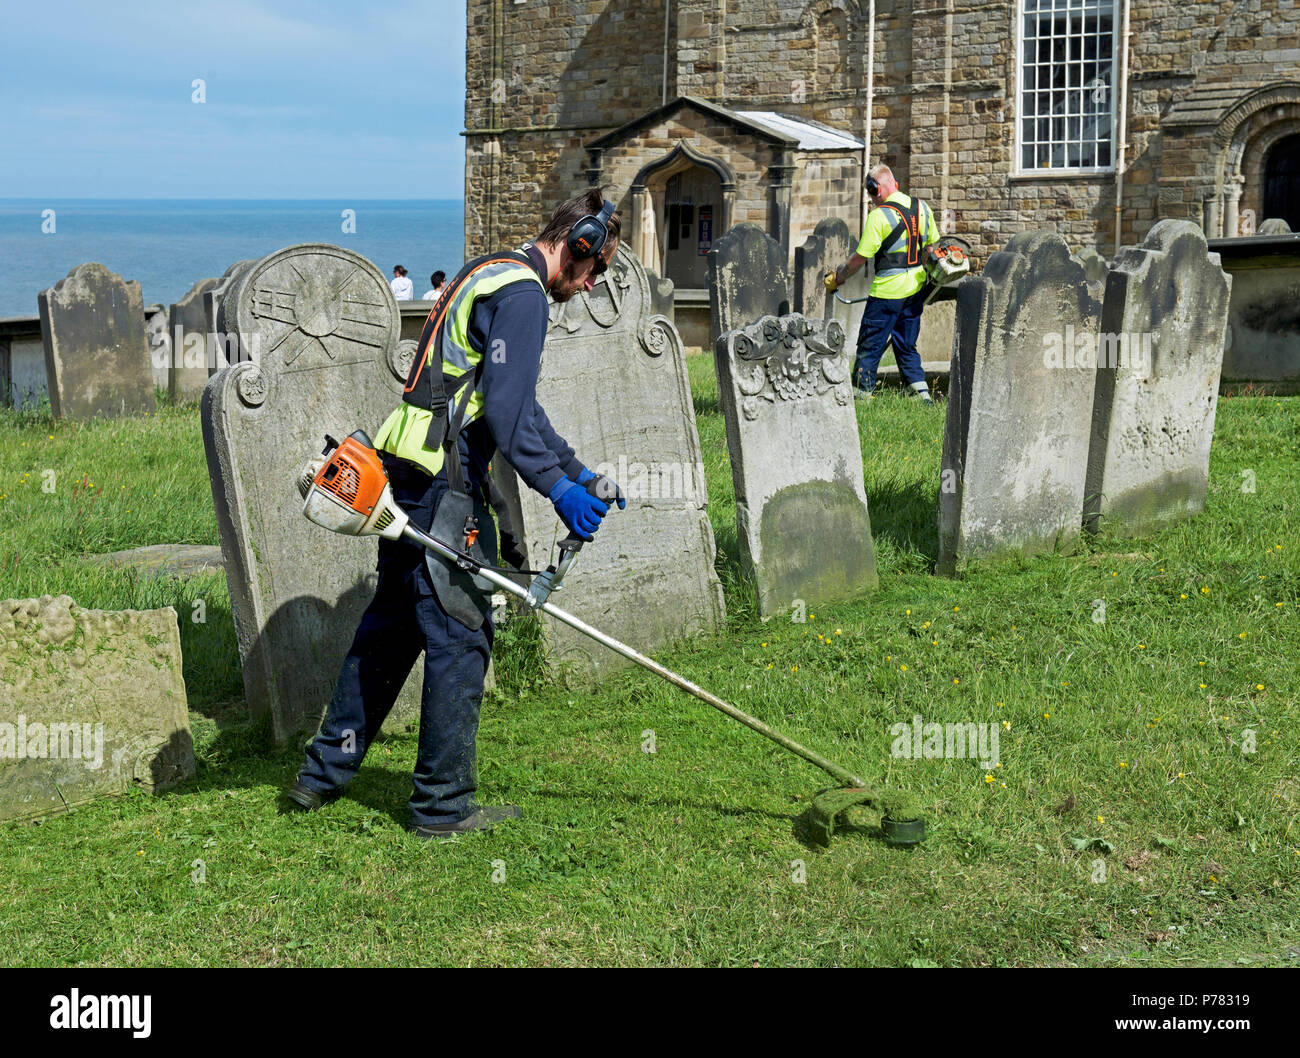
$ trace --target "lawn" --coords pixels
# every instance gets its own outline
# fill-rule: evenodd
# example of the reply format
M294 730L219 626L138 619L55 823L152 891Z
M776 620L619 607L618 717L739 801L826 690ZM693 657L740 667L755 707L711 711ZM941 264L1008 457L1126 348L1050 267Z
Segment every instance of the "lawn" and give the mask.
M591 690L544 677L531 624L508 626L498 637L497 688L485 706L479 743L481 798L521 804L524 820L447 844L425 844L403 830L416 737L393 735L374 750L345 798L310 816L280 814L276 795L294 778L301 750L275 750L247 720L224 576L153 580L89 565L83 555L157 543L218 543L196 408L161 408L154 416L82 425L0 412L0 598L65 592L87 607L177 608L198 765L195 779L156 798L132 793L34 824L0 826L0 919L6 923L6 963L55 965L596 964L821 965L1293 965L1300 956L1300 851L1296 659L1300 652L1300 398L1236 397L1220 401L1206 514L1145 540L1089 539L1081 552L975 569L958 581L933 576L943 413L888 393L858 409L881 590L855 604L818 608L805 621L759 621L738 563L733 490L709 358L694 357L690 369L729 618L725 632L660 653L663 663L869 778L913 791L926 809L928 840L910 851L884 846L869 823L823 848L806 842L800 819L812 794L830 783L813 768L639 670L620 673ZM913 719L999 725L999 768L969 760L892 758L890 726Z

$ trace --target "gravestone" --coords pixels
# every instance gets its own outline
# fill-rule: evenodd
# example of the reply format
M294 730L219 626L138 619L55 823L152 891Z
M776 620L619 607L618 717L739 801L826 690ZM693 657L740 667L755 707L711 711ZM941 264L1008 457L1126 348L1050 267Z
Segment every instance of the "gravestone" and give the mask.
M1261 236L1272 236L1290 234L1291 230L1290 225L1284 219L1276 218L1268 218L1259 226L1257 234Z
M1167 219L1156 223L1139 247L1124 248L1110 274L1104 298L1086 491L1085 524L1090 530L1119 535L1138 535L1196 515L1204 509L1231 285L1216 253L1210 253L1200 226L1188 221Z
M675 311L675 285L672 279L659 276L647 269L647 278L651 295L651 310L653 314L663 316L673 323Z
M1083 265L1087 279L1090 284L1104 289L1111 263L1094 247L1083 247L1074 255Z
M219 278L208 278L199 281L177 302L172 304L168 315L171 350L167 386L173 402L198 400L210 375L207 347L209 331L204 298L221 283Z
M844 221L837 218L826 218L818 223L812 235L795 251L794 301L792 310L813 319L836 319L843 328L851 362L856 359L857 340L861 319L865 309L865 298L869 291L872 266L869 262L838 289L840 296L852 304L846 304L825 291L824 278L826 274L847 263L856 249L857 241ZM829 306L831 316L826 315Z
M877 581L851 375L852 361L841 323L795 315L770 316L721 337L714 349L720 404L725 419L736 499L738 534L743 565L755 580L761 617L855 597L876 587Z
M959 289L940 482L938 573L954 575L970 561L1011 553L1032 554L1071 547L1080 535L1096 370L1097 333L1101 305L1082 265L1059 235L1033 230L1015 235L1003 250L991 256L980 275L966 279Z
M40 292L38 298L50 401L56 418L84 419L155 411L155 400L140 285L135 281L127 282L100 263L82 263L52 288Z
M723 334L745 326L766 315L783 315L790 312L790 294L785 255L780 244L755 224L745 223L736 226L714 243L708 254L711 340L715 342Z
M714 569L715 543L707 512L707 492L681 337L667 318L651 313L651 295L645 270L626 245L620 245L613 263L591 292L581 292L565 303L553 305L537 388L538 403L587 467L617 480L627 496L626 510L611 509L591 543L585 545L554 603L644 653L675 640L720 628L726 618L721 587ZM548 499L525 486L500 456L493 461L494 476L511 510L533 568L545 568L554 553L554 543L568 535ZM551 664L572 664L579 674L596 674L627 663L617 654L546 616L542 618Z
M35 818L66 810L91 799L141 788L152 792L174 784L195 772L176 611L170 607L147 611L104 611L81 608L67 595L0 601L0 820Z
M155 303L145 307L145 325L153 385L157 388L167 389L171 349L170 335L168 327L168 314L163 305Z
M226 367L243 359L253 359L253 356L241 356L238 347L238 337L234 330L233 322L227 318L224 306L228 298L234 297L243 278L257 261L253 258L233 263L214 286L203 294L205 332L207 337L205 352L209 377Z
M406 374L398 362L400 315L385 277L361 255L329 245L308 243L272 253L244 270L236 292L223 297L218 318L237 336L240 347L260 350L260 357L224 368L207 383L202 402L203 432L249 706L255 718L269 714L277 741L315 726L323 714L361 615L374 594L376 541L335 535L304 518L295 481L306 459L321 452L326 432L339 439L360 427L372 436L401 398ZM417 661L394 710L394 723L418 712L423 665Z

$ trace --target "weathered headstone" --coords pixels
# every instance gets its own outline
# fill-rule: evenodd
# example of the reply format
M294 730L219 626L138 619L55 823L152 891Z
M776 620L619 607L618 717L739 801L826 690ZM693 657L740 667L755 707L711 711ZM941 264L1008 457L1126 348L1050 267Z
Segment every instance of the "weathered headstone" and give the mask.
M672 279L659 276L647 269L647 278L651 295L651 310L653 314L663 316L673 323L675 311L675 285Z
M204 310L204 321L207 338L205 352L209 377L233 363L253 358L253 354L242 356L238 347L238 338L224 308L226 301L237 294L238 287L249 270L258 262L254 258L233 263L218 281L216 285L202 295Z
M157 388L167 389L171 350L170 333L168 327L168 314L164 306L157 302L145 307L145 328L150 360L153 385Z
M140 285L135 281L127 282L101 264L91 262L77 267L50 289L40 292L38 298L50 398L55 417L79 419L154 411L155 400Z
M612 266L592 291L554 305L536 394L552 423L590 469L616 479L627 495L626 510L611 509L554 601L596 627L644 652L698 632L715 630L726 620L722 592L714 569L715 543L707 512L707 492L682 342L671 322L652 313L648 280L641 264L626 246L620 246ZM500 457L494 460L494 475L513 510L533 568L545 568L556 541L568 535L547 498L524 486ZM621 657L563 625L543 618L551 660L590 674L625 664Z
M1291 233L1291 229L1286 220L1278 218L1271 218L1264 220L1259 227L1257 233L1260 236L1271 236L1282 235Z
M1204 509L1231 284L1217 253L1209 253L1201 227L1187 220L1158 221L1140 246L1123 249L1109 277L1103 304L1086 492L1085 523L1090 530L1120 535L1137 535L1198 514Z
M223 570L224 566L221 548L216 546L184 544L165 544L161 545L149 545L121 551L86 556L89 561L102 566L131 568L147 575L182 577Z
M1090 284L1104 289L1111 264L1095 247L1088 246L1082 248L1074 255L1083 266L1087 279Z
M939 501L939 573L953 575L971 560L1011 553L1030 554L1067 547L1080 536L1096 368L1097 333L1101 306L1082 266L1059 235L1033 230L1015 235L1004 250L991 256L981 274L964 281L958 294L957 325L950 376Z
M139 787L151 791L170 786L195 772L176 611L170 607L147 611L102 611L82 608L67 596L0 601L0 819L29 819L67 810L85 801Z
M761 617L858 596L876 587L877 578L851 378L852 360L841 323L791 315L767 317L721 337L714 349L720 404L725 418L737 507L737 528L743 563L755 580Z
M209 278L198 281L178 302L171 305L169 314L170 356L167 387L173 402L199 399L209 377L208 337L209 331L204 300L207 293L215 289L222 281L217 278Z
M713 341L727 332L747 325L766 315L783 315L790 312L790 294L785 255L780 244L755 224L745 223L736 226L714 243L708 254L710 297L710 321Z
M400 317L388 283L374 265L359 255L328 244L293 245L261 259L244 272L236 293L223 299L219 312L244 349L258 350L258 360L239 362L214 375L204 390L201 419L249 707L256 718L269 713L275 737L281 740L317 724L329 700L345 654L375 587L376 543L329 533L305 520L295 483L304 461L321 450L326 432L340 439L358 427L373 435L401 398L405 375L398 362ZM398 701L394 720L418 711L423 666L417 662Z

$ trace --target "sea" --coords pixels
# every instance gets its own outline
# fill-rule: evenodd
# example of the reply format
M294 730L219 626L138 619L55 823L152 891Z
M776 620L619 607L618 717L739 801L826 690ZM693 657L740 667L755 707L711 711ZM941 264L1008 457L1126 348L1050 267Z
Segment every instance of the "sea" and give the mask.
M371 260L389 280L395 264L407 268L417 299L429 288L430 275L438 269L452 277L464 263L464 208L462 200L123 200L101 199L33 200L0 199L0 317L38 315L38 291L51 287L82 262L97 261L128 280L140 281L144 304L177 302L201 279L221 276L231 264L299 243L320 242L348 248Z

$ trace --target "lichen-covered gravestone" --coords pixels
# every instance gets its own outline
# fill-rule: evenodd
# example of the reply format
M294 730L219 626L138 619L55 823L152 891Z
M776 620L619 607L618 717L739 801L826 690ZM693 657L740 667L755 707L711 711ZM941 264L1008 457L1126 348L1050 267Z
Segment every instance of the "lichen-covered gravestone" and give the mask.
M857 335L866 302L845 304L827 291L824 283L825 275L848 262L857 245L847 224L839 218L827 218L818 223L813 233L795 252L794 301L792 310L813 319L836 319L843 328L851 365L856 356ZM845 301L864 298L868 292L871 267L869 263L837 291Z
M115 612L84 609L65 596L0 601L0 819L28 819L63 811L88 800L137 788L153 791L172 785L195 772L176 612L172 609Z
M1016 234L1004 250L991 256L981 275L967 279L959 290L940 483L938 572L953 575L973 559L1015 553L1028 555L1068 547L1080 536L1096 371L1097 333L1101 306L1083 268L1058 234L1036 231Z
M178 302L172 304L168 315L171 347L167 386L173 402L199 399L210 375L207 348L208 327L204 300L207 293L217 287L221 281L218 277L199 280Z
M627 509L612 508L552 602L644 653L694 633L717 630L726 619L722 591L714 569L715 543L707 512L707 492L682 342L671 322L651 312L650 288L642 265L626 246L620 247L611 267L590 293L582 292L566 303L553 305L536 397L552 423L589 468L617 480L627 495ZM548 499L525 486L500 456L493 460L494 476L513 510L533 568L544 568L554 553L553 543L567 534ZM572 663L579 673L595 673L626 664L620 656L550 618L542 618L552 664Z
M1141 534L1196 515L1204 509L1231 283L1216 253L1210 253L1200 227L1188 221L1167 219L1156 223L1140 246L1123 249L1110 273L1104 300L1086 490L1085 523L1090 530L1122 535Z
M856 597L876 587L877 580L853 391L850 381L852 361L841 324L792 315L770 316L721 337L714 348L720 403L725 419L737 507L737 528L743 563L756 582L760 616L801 612L808 606Z
M745 223L736 226L714 243L708 254L711 336L714 342L723 334L745 326L766 315L782 315L790 312L790 295L785 256L780 244L755 224Z
M58 418L78 419L152 412L156 406L140 283L125 281L98 262L79 265L52 288L39 292L38 299L49 392L53 413Z
M203 431L243 670L246 698L255 718L269 713L277 740L316 726L329 700L344 656L375 587L376 542L333 534L306 521L295 485L304 461L321 452L327 432L339 440L358 427L372 435L400 400L405 377L399 358L400 315L385 277L362 256L330 245L308 243L278 251L250 266L220 311L243 349L260 350L258 359L226 367L209 381L202 402ZM418 661L398 700L394 720L418 712L423 667Z

